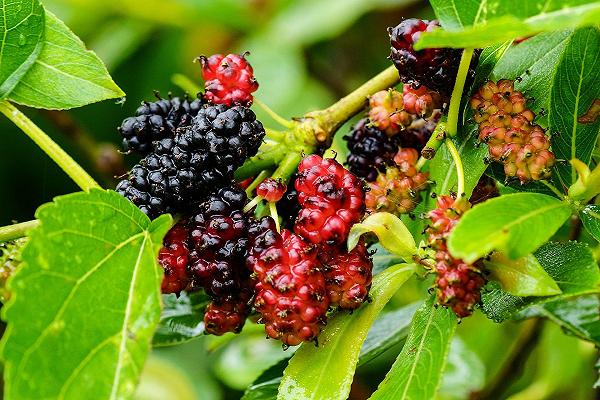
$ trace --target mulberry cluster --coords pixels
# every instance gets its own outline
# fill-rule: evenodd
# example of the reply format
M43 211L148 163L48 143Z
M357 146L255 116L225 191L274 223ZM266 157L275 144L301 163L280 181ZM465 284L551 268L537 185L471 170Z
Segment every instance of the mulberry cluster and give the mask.
M439 196L437 203L437 208L429 212L426 216L431 220L431 224L426 230L430 247L436 251L435 256L436 289L439 303L444 306L451 308L456 315L461 318L471 315L475 304L479 303L481 296L481 288L486 284L479 261L474 264L467 264L463 260L452 257L447 248L447 240L451 231L457 223L460 217L471 205L466 201L455 201L451 196Z
M126 152L135 152L142 155L146 155L152 151L153 147L152 143L164 138L173 138L177 129L189 125L202 106L202 99L196 99L191 101L186 97L182 98L178 97L161 98L157 92L156 94L158 100L154 102L143 102L141 106L137 109L134 116L126 118L122 123L118 129L123 139L123 147Z
M225 56L218 54L207 57L201 56L200 59L202 66L202 75L205 82L205 92L204 96L207 101L213 104L238 105L250 106L253 101L252 93L258 89L258 84L253 74L253 68L247 61L244 54L240 55L232 54Z
M514 82L509 80L501 80L497 84L488 80L472 98L470 103L474 113L474 119L479 125L479 138L489 146L489 154L491 159L504 164L504 170L507 177L517 177L522 184L535 180L548 179L551 175L551 169L556 161L554 155L550 150L550 140L545 134L544 129L533 122L535 114L527 108L526 100L521 92L514 90Z
M247 201L245 191L233 185L221 189L210 195L207 200L200 204L195 212L176 224L168 233L163 241L163 246L159 252L159 262L164 270L162 289L163 293L178 293L183 290L194 290L203 289L212 299L205 314L205 328L208 333L220 335L226 332L239 332L243 326L246 318L250 311L254 290L254 282L245 264L248 251L248 238L249 216L245 215L242 210Z
M178 132L174 138L163 139L155 143L155 151L146 156L132 169L127 178L119 182L116 190L130 200L151 217L170 212L185 211L193 204L200 201L212 189L223 186L232 180L234 171L249 157L255 155L265 134L264 128L250 109L240 106L228 107L224 105L205 105L198 112L191 125Z
M431 21L416 19L406 19L394 28L389 28L388 32L390 36L391 50L390 57L399 72L400 77L403 82L412 84L414 87L425 86L438 92L444 97L448 98L451 94L458 70L462 51L458 49L444 48L432 48L416 51L413 46L415 42L419 39L423 32L429 32L440 27L438 20ZM468 88L474 77L476 64L477 66L479 51L472 60L468 74L466 87Z
M285 345L293 346L305 341L316 340L322 326L326 321L326 313L329 305L324 278L317 257L317 247L307 242L287 229L278 234L274 222L270 217L265 217L251 226L248 234L252 249L247 261L247 266L254 271L257 277L255 308L261 315L259 322L264 323L267 334L272 338L281 340Z
M366 205L368 213L383 211L399 215L412 212L420 200L420 191L426 188L428 183L428 173L424 172L417 172L416 165L419 155L415 149L405 148L398 151L394 158L395 167L389 167L386 171L379 174L374 182L369 183L369 190L366 195Z
M405 110L404 105L403 94L394 89L390 89L377 92L369 98L369 118L373 126L384 132L389 136L393 136L410 125L416 117L416 115Z
M352 225L360 220L364 212L364 202L365 194L360 180L333 159L324 159L317 155L311 155L303 159L298 166L298 176L295 182L296 189L298 193L298 201L301 207L295 226L295 232L313 244L332 245L339 245L345 241Z

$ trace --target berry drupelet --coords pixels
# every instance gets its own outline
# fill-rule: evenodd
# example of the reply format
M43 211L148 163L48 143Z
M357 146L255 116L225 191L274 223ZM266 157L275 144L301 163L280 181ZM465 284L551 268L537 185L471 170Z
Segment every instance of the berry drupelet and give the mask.
M409 126L417 116L406 111L404 107L403 94L394 89L380 91L372 95L369 99L369 111L368 115L372 125L378 129L384 132L389 136L393 136L397 134L405 128Z
M429 32L440 27L438 20L431 21L416 19L406 19L394 28L389 28L388 32L390 36L391 50L390 57L399 72L401 80L405 83L409 83L416 87L423 85L430 89L437 91L447 99L451 94L458 70L462 51L458 49L444 48L430 48L417 51L413 47L415 42L419 39L423 32ZM467 81L473 80L479 52L476 52L476 56L472 59ZM471 85L467 83L467 88Z
M267 178L259 184L256 190L256 194L264 199L269 202L277 202L283 197L287 190L287 186L280 180L273 179L271 178Z
M347 239L351 226L362 218L365 208L364 204L365 194L362 181L333 159L324 159L317 155L310 155L302 160L298 167L298 176L295 182L295 186L298 193L298 201L301 207L295 226L295 232L313 244L330 245L339 245Z
M456 315L461 318L471 315L475 304L479 303L481 296L481 289L486 282L482 272L482 267L479 262L472 264L467 264L463 260L454 258L449 252L447 246L447 240L451 231L458 222L460 216L470 208L470 204L463 200L456 201L450 196L438 196L437 207L426 215L431 220L431 224L426 230L430 247L435 250L435 270L436 278L435 283L439 304L451 308Z
M470 105L474 112L474 119L479 125L479 139L488 145L489 155L492 160L503 163L506 177L517 177L522 184L535 180L548 179L551 175L551 169L556 161L554 155L550 150L550 139L546 136L542 127L533 123L536 115L527 108L526 100L521 92L514 90L514 82L509 80L501 80L495 83L488 80L471 99Z
M328 251L321 252L320 257L323 263L323 267L327 291L330 302L330 306L339 306L340 309L352 310L359 308L367 299L372 279L372 275L373 263L370 255L363 240L361 240L354 249L349 252L346 251L345 244L332 252Z
M190 282L187 269L189 262L189 243L188 245L189 231L186 221L180 221L172 227L163 239L163 246L160 250L158 256L158 261L164 271L164 275L161 287L162 293L178 293L187 288Z
M265 329L269 337L280 340L287 346L297 345L304 341L312 341L316 339L326 319L326 314L329 304L322 268L317 256L317 248L300 237L285 229L279 234L271 217L264 217L249 228L250 253L246 264L255 272L257 281L254 307L261 315L259 322L265 324Z
M371 213L378 212L389 212L398 215L408 213L414 210L420 199L420 191L426 188L428 183L428 172L417 172L416 165L419 155L415 149L407 148L402 148L398 152L394 157L395 167L390 167L384 172L379 174L374 182L369 183L369 190L366 195L366 202L367 212Z
M250 217L243 213L242 209L247 202L246 193L240 188L234 185L218 190L202 203L189 219L190 264L189 269L192 289L202 288L211 297L212 301L205 315L205 324L210 333L221 334L227 331L240 332L250 308L248 305L252 298L253 281L245 264L248 248L247 236Z
M349 170L355 175L368 181L374 181L379 171L383 171L386 167L392 163L392 159L398 148L395 138L388 137L385 133L371 125L369 119L363 118L353 127L349 135L343 137L345 141L346 139L349 152L346 163Z
M142 155L150 153L153 149L152 142L165 138L171 138L175 136L175 131L179 128L189 125L202 106L202 99L196 99L191 101L186 97L182 98L178 97L170 97L166 99L162 98L156 93L158 100L154 102L143 102L141 106L137 109L134 116L126 118L122 123L118 129L123 139L123 147L126 152L135 152Z
M203 56L199 57L202 65L202 75L205 82L205 92L204 96L207 101L213 104L238 105L250 106L253 101L252 93L258 89L258 84L253 74L253 69L246 59L244 54L240 55L232 54L225 56L219 54L208 57Z
M152 218L164 213L186 211L192 205L202 200L212 189L225 185L232 180L234 171L249 157L255 155L265 134L264 128L250 109L240 106L229 107L222 105L211 106L205 105L194 118L191 125L179 131L174 138L163 139L155 143L155 151L147 155L132 169L127 178L119 182L116 190L130 200Z

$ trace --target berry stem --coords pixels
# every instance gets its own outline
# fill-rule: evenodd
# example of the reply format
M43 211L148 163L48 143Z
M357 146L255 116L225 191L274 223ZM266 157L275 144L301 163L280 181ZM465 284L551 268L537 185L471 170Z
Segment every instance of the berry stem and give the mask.
M257 195L248 203L244 206L243 211L245 213L249 212L251 210L260 203L263 199L262 197Z
M274 121L278 123L282 126L288 129L292 129L294 124L293 122L286 119L282 117L264 103L258 99L254 97L254 103L264 110Z
M267 170L263 170L263 171L259 173L249 186L247 187L245 191L247 196L250 197L252 193L258 186L263 180L269 176L269 171Z
M275 222L277 232L280 232L280 223L276 206L276 203L274 202L269 202L269 209L271 216Z
M441 145L444 141L447 135L446 127L446 123L443 119L438 122L431 136L425 146L421 152L421 156L418 161L416 165L416 170L421 170L426 163L428 161L434 158L437 151Z
M281 180L281 182L287 183L292 175L295 171L298 165L302 158L302 155L292 152L287 155L282 161L272 175L271 178L277 180Z
M398 84L400 80L397 69L392 65L334 104L324 110L310 114L317 119L327 138L331 138L338 128L363 109L366 105L367 98L371 95L381 90L385 90Z
M269 169L278 164L285 156L288 150L283 144L278 144L270 147L264 151L259 151L259 153L249 159L236 171L234 176L236 181L241 181L257 175L262 171L266 169Z
M87 191L93 188L101 188L98 184L86 171L43 131L26 116L8 101L0 101L0 111L27 135L75 182L82 190Z
M449 151L452 156L456 169L457 177L457 201L465 194L465 181L463 164L459 153L456 147L451 138L446 138L445 143Z
M38 226L40 221L36 220L32 220L24 222L10 225L2 227L0 227L0 243L20 238L26 236L28 231Z
M545 180L540 180L540 182L550 189L553 193L557 195L560 199L564 199L565 197L565 195L559 191L556 187L549 182Z
M460 111L460 106L465 83L469 68L470 63L473 55L474 49L467 48L463 52L460 62L454 87L452 92L448 114L447 131L449 136L452 137L456 135L458 130L458 122Z

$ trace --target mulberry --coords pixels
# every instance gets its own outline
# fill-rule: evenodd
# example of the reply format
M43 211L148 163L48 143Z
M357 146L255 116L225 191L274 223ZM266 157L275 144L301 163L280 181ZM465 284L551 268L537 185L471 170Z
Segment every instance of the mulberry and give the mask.
M369 118L373 126L384 132L389 136L393 136L397 134L403 129L409 126L417 116L406 111L404 107L403 94L393 89L378 91L369 98Z
M187 270L189 259L188 237L189 233L186 221L180 221L171 228L163 240L163 246L160 250L158 256L158 261L164 271L164 275L161 287L162 293L178 293L187 288L189 282L189 278Z
M246 263L255 273L258 281L256 288L255 308L261 315L259 322L265 324L265 329L269 337L280 340L287 346L297 345L304 341L315 341L325 321L329 303L325 287L325 281L317 255L317 248L289 231L283 230L280 235L275 228L275 222L268 216L253 224L249 230L250 254Z
M237 105L250 106L253 101L252 93L258 89L258 84L253 74L253 68L247 61L244 54L240 55L230 54L226 56L218 54L208 57L201 56L202 74L205 81L205 92L204 96L206 100L213 104Z
M202 99L196 99L191 102L188 98L172 97L165 99L161 98L157 92L158 101L152 102L143 102L141 106L137 109L134 116L126 118L122 123L118 129L123 139L123 147L126 152L135 152L142 155L150 153L153 149L152 142L165 138L171 138L175 136L175 131L179 128L189 125L202 106Z
M365 192L359 179L333 159L324 159L317 155L311 155L303 159L298 166L298 176L295 182L296 189L298 193L298 201L301 207L295 226L295 232L313 244L338 245L345 241L352 225L360 220L364 213L364 204Z
M347 167L353 174L368 181L374 181L379 171L383 171L388 165L392 163L392 159L398 148L395 138L388 137L385 133L371 125L367 118L362 118L353 128L349 135L343 137L348 143L349 154L347 158Z
M372 279L372 273L373 265L372 260L367 250L365 243L361 240L352 251L346 252L345 245L331 253L327 251L322 254L324 273L327 291L331 306L338 306L342 309L353 310L361 306L367 299Z
M426 230L428 237L429 245L436 251L435 258L435 270L436 278L435 283L439 304L451 308L456 315L461 318L471 315L474 305L480 301L481 295L481 289L485 283L482 266L479 261L473 264L467 264L462 260L454 258L448 251L447 242L449 235L463 213L471 207L467 201L455 201L451 196L438 196L437 208L429 212L427 216L431 221L431 225Z
M416 88L409 84L405 84L403 87L403 104L404 110L411 114L417 115L422 118L429 118L436 113L440 113L444 106L441 96L435 91L430 90L425 86L421 86Z
M276 180L271 178L267 178L257 186L256 193L267 201L270 202L276 202L280 200L284 195L287 189L286 185L280 180Z
M550 141L541 127L533 122L535 115L526 105L526 100L522 93L514 90L513 82L509 80L502 80L497 83L487 81L471 99L470 105L474 112L474 119L479 125L479 138L488 145L489 155L492 160L502 163L507 177L518 177L522 184L535 180L548 179L551 175L551 169L556 161L554 155L550 150Z
M394 158L397 167L388 168L385 173L379 174L375 182L369 183L369 190L366 195L366 200L367 212L371 213L381 211L389 212L397 215L412 212L420 200L419 192L427 187L428 179L428 173L419 172L415 169L418 158L418 152L414 149L401 149Z
M222 105L202 107L191 125L178 132L174 138L163 139L155 143L155 150L144 158L132 169L127 178L119 182L116 190L134 203L144 212L152 217L168 212L186 211L193 204L202 200L213 188L223 186L232 180L234 171L249 157L255 155L265 134L264 128L250 109L239 106L229 107Z
M432 48L415 51L413 45L420 37L423 32L429 32L440 27L439 22L435 20L431 21L415 19L406 19L395 27L388 29L391 45L391 59L398 70L401 80L405 83L409 83L416 87L423 85L430 89L438 91L443 97L448 98L451 94L458 70L462 51L458 49L444 48ZM476 53L471 62L466 87L470 86L475 74L475 66L477 65L479 52Z

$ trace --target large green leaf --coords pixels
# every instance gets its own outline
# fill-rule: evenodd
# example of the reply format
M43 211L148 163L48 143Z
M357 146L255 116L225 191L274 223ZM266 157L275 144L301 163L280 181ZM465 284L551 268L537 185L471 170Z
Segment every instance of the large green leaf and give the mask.
M600 205L591 204L586 206L581 210L579 214L584 227L596 240L600 241Z
M506 254L509 258L514 259L524 256L534 251L551 237L568 218L571 214L571 207L564 202L545 195L533 193L516 193L491 199L474 207L465 213L452 232L448 243L450 252L455 256L471 263L495 250L501 251Z
M160 319L160 321L153 338L153 346L157 347L164 346L169 346L181 344L204 335L204 311L210 299L202 292L189 293L183 292L178 295L172 294L162 295L163 308Z
M435 296L431 296L428 300L415 314L409 335L401 353L374 394L369 399L374 400L385 400L389 399L400 400L412 399L417 400L434 398L440 384L452 338L457 325L455 316L451 310L437 305Z
M557 324L566 332L593 343L597 346L600 346L600 315L598 310L600 309L600 301L597 295L588 295L573 299L552 301L542 304L532 305L521 313L525 317L545 317Z
M408 335L413 316L422 303L420 301L383 314L374 322L361 349L358 365L364 364L374 359L388 350L402 342Z
M44 32L44 10L39 0L1 0L0 13L0 98L5 98L11 91L31 66L37 57L42 47L42 39Z
M591 251L587 245L575 242L561 243L549 242L535 252L535 256L545 270L554 280L562 291L559 295L543 297L517 297L502 290L497 283L488 284L487 290L482 293L483 309L488 317L498 322L517 316L518 312L533 304L542 304L547 302L600 292L600 272Z
M429 47L475 48L488 46L520 37L532 36L541 32L557 31L563 29L596 24L600 16L600 2L580 1L555 1L551 2L536 0L522 2L517 5L513 2L504 0L495 0L476 2L468 2L457 0L449 0L442 6L435 7L438 15L443 15L443 19L445 30L440 29L423 35L414 47L418 50ZM435 0L432 4L439 4L444 0ZM461 17L466 17L468 23L463 23ZM460 3L460 12L457 8L451 10Z
M439 392L439 398L445 400L459 400L468 399L472 393L482 389L485 383L486 373L486 366L474 351L470 350L466 344L456 335L452 340L447 362Z
M123 97L125 93L114 83L100 59L93 52L86 49L83 43L66 25L50 12L46 10L45 17L45 35L42 50L32 66L10 93L9 99L17 103L36 108L53 109L67 109L81 106L107 99Z
M327 326L319 336L319 346L317 347L310 343L305 344L295 353L286 369L279 388L278 399L312 399L343 400L347 398L362 345L372 324L384 306L399 288L414 272L414 265L401 264L395 267L389 268L375 277L371 290L372 301L351 314L339 314L328 322Z
M477 134L477 130L473 129L460 139L446 139L453 140L461 157L464 169L465 185L465 195L468 199L486 169L487 165L484 160L488 153L487 146L476 146ZM435 182L434 191L440 194L446 194L451 191L456 192L457 188L457 178L456 169L453 158L447 148L447 146L442 146L438 151L435 157L430 163L430 179Z
M600 30L596 28L585 28L574 32L564 50L562 58L556 68L551 91L550 104L548 119L551 132L557 132L552 141L552 149L558 159L572 160L576 158L587 164L591 159L592 152L596 143L600 126L600 118L593 123L584 123L578 122L578 118L585 114L595 99L600 98ZM575 169L568 163L558 163L556 167L560 178L565 186L569 186L578 179Z
M160 284L162 275L156 259L162 238L171 225L171 219L167 214L152 222L135 206L117 193L110 191L93 190L88 193L77 193L56 198L54 202L40 207L35 216L42 222L30 235L30 240L23 253L24 265L8 284L12 293L10 303L3 311L3 317L8 323L8 329L2 340L2 354L5 364L5 399L31 399L54 398L72 399L93 398L127 398L132 396L150 346L150 342L160 315Z
M546 296L560 294L561 291L554 280L547 273L536 258L532 254L513 260L507 259L502 253L493 253L484 263L486 268L490 273L490 277L500 283L504 291L517 296Z

